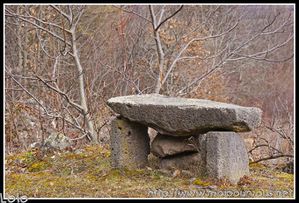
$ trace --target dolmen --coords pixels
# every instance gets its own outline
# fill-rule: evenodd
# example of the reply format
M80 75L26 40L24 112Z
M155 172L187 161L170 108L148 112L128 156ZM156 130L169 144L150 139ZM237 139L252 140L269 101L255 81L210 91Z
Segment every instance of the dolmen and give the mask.
M246 132L250 131L260 125L262 112L259 108L251 107L244 107L232 104L222 103L208 100L173 97L166 96L158 94L146 94L144 95L132 95L112 98L107 101L108 106L119 115L111 122L111 162L113 167L118 168L128 168L133 169L145 167L148 163L148 156L150 152L160 159L160 168L190 170L197 173L197 175L209 177L215 179L226 179L233 183L237 183L241 177L249 174L249 160L243 139L236 133ZM148 132L148 126L154 129L158 132L151 144Z

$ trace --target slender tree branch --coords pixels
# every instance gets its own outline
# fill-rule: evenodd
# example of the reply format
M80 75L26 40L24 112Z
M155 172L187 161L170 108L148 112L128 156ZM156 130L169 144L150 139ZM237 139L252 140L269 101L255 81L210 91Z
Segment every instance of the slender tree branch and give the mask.
M15 79L13 75L6 69L5 70L6 74L8 74L21 89L22 87L22 91L23 90L38 103L40 107L42 107L44 111L48 114L48 112L45 106L31 93L19 82Z
M295 156L287 154L282 154L280 155L275 155L267 157L262 158L251 162L249 163L257 163L263 161L274 159L285 157L289 157L293 158Z
M37 74L35 77L37 78L44 84L49 88L53 90L59 94L66 99L66 101L76 108L78 111L83 112L83 108L78 104L72 101L71 100L66 93L57 88L56 88L51 85L48 85L50 84L39 76Z
M281 154L283 154L281 151L273 147L268 144L260 144L253 147L253 148L248 151L248 153L251 153L255 150L261 147L267 147L274 150L275 151Z
M23 18L17 15L14 15L4 14L9 17L14 17L19 18L19 19L32 25L39 29L40 29L46 32L54 37L59 40L69 45L70 46L71 46L70 42L65 41L64 39L55 33L35 23L31 21L26 19L27 18Z
M143 19L149 23L152 23L152 21L141 15L133 11L128 10L124 8L113 5L113 7L120 9L123 11L125 11L125 12L133 14Z
M72 24L72 17L64 12L56 6L54 5L50 5L50 6L62 15L67 19L70 24Z
M13 14L11 11L7 10L8 13L12 15L10 16L15 16L23 18L27 18L31 19L30 18L35 20L36 21L37 21L42 24L55 27L60 29L66 32L70 33L70 30L69 30L58 25L54 23L44 21L35 17L36 16L28 16L17 14Z
M179 12L182 10L183 6L182 4L175 12L166 18L160 23L156 26L155 30L157 31L164 23L173 17Z

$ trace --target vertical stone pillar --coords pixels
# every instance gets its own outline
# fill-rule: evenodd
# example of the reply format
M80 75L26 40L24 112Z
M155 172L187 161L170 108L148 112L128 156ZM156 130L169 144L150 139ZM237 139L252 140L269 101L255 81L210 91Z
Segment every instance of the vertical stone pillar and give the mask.
M118 117L113 120L111 124L111 133L110 137L111 145L111 163L112 167L117 168L127 168L131 169L142 168L146 166L148 162L147 158L150 151L150 142L148 134L148 130L147 126L142 125L138 123L129 121L128 119L122 117Z
M206 168L208 176L218 179L226 178L232 183L236 184L242 176L249 174L249 161L248 156L244 142L240 136L236 133L232 132L208 132L206 135Z

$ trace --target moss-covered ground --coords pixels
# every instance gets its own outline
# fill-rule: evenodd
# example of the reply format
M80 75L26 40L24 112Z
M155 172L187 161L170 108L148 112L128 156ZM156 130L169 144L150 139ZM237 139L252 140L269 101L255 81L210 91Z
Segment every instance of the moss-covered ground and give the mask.
M215 182L206 178L194 177L187 175L176 170L169 173L162 170L155 169L154 160L150 160L150 166L145 169L135 170L119 170L110 168L110 151L108 147L93 145L71 152L53 152L40 157L38 150L31 150L17 154L6 156L5 163L5 196L21 196L25 195L30 198L136 198L230 198L234 197L239 198L293 198L294 180L294 176L277 170L268 168L260 164L250 164L250 176L242 178L238 185L232 185L224 180Z

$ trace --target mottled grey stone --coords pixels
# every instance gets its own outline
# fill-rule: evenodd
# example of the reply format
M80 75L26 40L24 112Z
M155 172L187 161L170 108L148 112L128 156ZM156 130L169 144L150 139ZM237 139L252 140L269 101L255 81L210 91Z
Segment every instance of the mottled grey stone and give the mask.
M183 136L194 135L211 131L227 131L244 132L249 131L260 125L262 112L259 108L249 107L244 107L236 105L199 99L191 99L165 96L157 94L149 94L147 95L135 95L119 97L115 97L108 100L107 103L115 112L132 121L138 122L153 128L162 134L168 134L176 136Z
M206 134L206 168L208 176L217 179L221 179L225 178L234 184L238 182L240 178L244 176L249 174L249 161L244 142L239 135L233 132L210 132Z
M160 160L160 167L164 169L172 170L177 169L182 170L186 170L190 171L195 174L200 176L205 175L205 162L202 157L200 153L194 152L196 153L180 154L174 156L162 158Z
M160 157L164 157L178 154L186 152L195 152L197 151L196 147L190 138L191 137L176 137L169 135L163 135L159 133L158 133L151 144L151 151L155 156Z
M71 146L72 145L72 141L66 136L62 133L53 132L45 139L44 144L42 147L47 150L48 149L52 149L63 150Z
M110 138L111 144L111 163L112 167L117 168L128 168L132 169L145 167L148 163L147 157L150 151L149 141L149 137L147 131L147 127L142 125L138 123L132 122L124 118L115 118L111 124L111 134Z
M293 160L289 162L285 164L286 165L282 167L282 171L286 173L293 174L294 174L294 161Z

